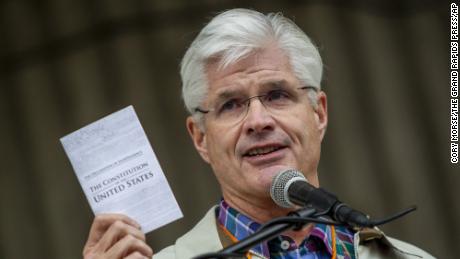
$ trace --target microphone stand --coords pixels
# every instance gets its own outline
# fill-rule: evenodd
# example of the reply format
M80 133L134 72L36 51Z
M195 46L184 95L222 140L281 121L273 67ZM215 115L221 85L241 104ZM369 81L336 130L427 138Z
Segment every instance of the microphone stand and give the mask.
M242 256L251 248L256 245L260 243L271 239L277 236L286 230L293 229L300 226L298 223L281 223L262 229L247 237L234 244L227 247L218 252L214 253L205 254L192 258L194 259L217 258L228 258L232 255L238 255ZM301 217L309 217L316 213L315 209L306 207L308 208L303 208L292 213L288 216Z
M276 224L269 224L274 223L276 219L271 221L266 225L251 235L230 246L217 252L203 254L191 259L204 259L227 258L241 257L255 245L265 241L270 240L286 230L293 229L300 229L307 222L318 222L315 218L326 214L323 212L317 215L315 209L311 207L306 207L291 213L286 217L278 218L282 220ZM416 210L416 206L412 206L396 214L386 218L378 220L371 220L363 227L372 227L384 224L399 218L407 214ZM320 223L326 224L343 225L343 223L331 221L327 222L321 220ZM290 221L289 219L304 219L299 221L297 220ZM354 225L352 224L344 222L350 226Z

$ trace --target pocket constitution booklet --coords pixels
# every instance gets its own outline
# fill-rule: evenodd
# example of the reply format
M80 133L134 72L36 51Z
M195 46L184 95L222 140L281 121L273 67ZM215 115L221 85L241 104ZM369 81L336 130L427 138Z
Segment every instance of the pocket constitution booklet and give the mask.
M132 106L129 106L103 118L61 138L61 142L92 209L95 214L106 213L119 213L127 215L137 221L141 226L144 233L149 232L182 217L182 213L178 205L138 118Z

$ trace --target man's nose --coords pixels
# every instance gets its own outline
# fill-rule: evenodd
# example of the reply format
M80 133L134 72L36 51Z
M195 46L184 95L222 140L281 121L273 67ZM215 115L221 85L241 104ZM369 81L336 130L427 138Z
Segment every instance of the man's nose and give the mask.
M255 98L249 101L247 109L247 113L243 121L243 129L247 134L260 133L264 131L274 130L275 121L272 115L259 98Z

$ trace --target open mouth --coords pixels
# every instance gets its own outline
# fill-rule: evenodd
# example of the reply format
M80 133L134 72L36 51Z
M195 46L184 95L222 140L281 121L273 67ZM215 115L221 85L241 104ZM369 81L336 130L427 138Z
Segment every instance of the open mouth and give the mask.
M265 155L272 153L283 148L285 148L281 146L270 146L266 147L263 147L250 149L249 151L244 154L244 156L249 157L253 157Z

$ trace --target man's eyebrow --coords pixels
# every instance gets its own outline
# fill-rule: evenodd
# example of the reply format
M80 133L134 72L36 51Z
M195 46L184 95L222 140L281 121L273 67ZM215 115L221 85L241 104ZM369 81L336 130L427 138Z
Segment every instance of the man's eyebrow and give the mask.
M226 100L230 98L238 95L244 92L243 90L239 89L226 89L217 93L217 95L215 99L217 101Z
M240 88L236 88L238 89L225 89L217 92L215 99L218 102L222 100L226 100L235 96L239 96L245 94L245 93L244 89ZM259 85L262 90L275 87L280 89L285 87L289 85L289 82L285 79L269 79L264 81Z

